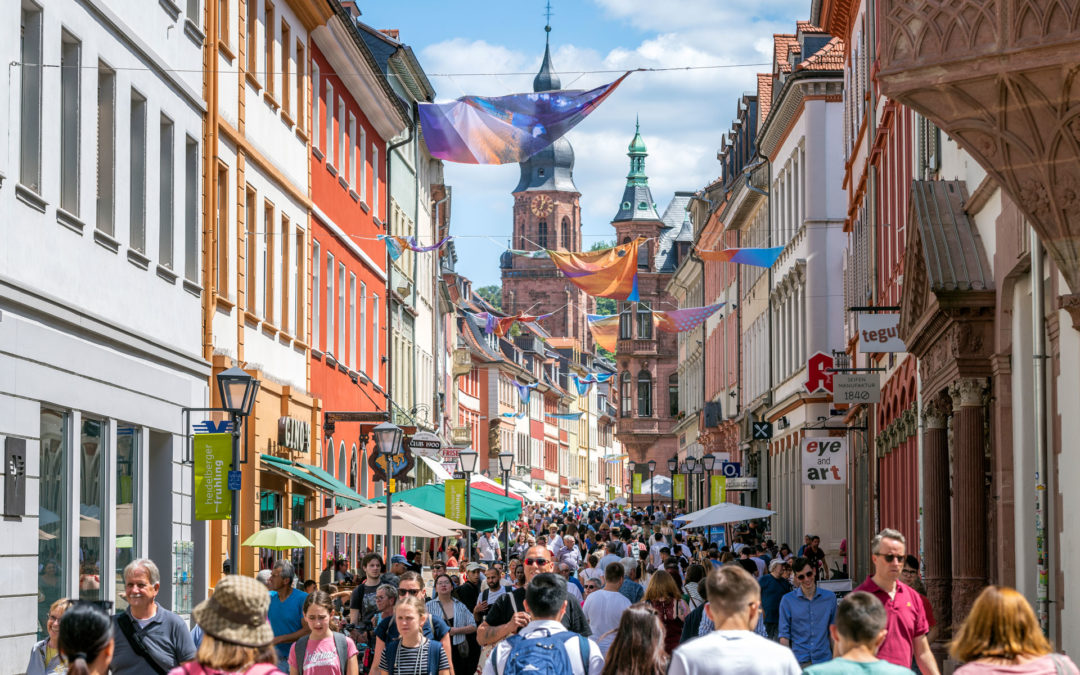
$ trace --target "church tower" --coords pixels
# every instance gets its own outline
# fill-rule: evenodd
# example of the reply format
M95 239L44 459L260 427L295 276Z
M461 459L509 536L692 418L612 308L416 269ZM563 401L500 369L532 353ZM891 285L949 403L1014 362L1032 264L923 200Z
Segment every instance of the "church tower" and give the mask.
M574 152L568 140L560 138L551 145L520 163L520 179L514 191L512 248L527 250L545 249L575 251L582 251L580 195L573 181ZM593 311L594 300L561 275L550 259L531 259L507 253L501 258L502 282L502 308L505 313L525 312L535 315L558 311L540 324L555 337L574 337L584 346L589 344L585 314ZM546 40L543 62L533 84L534 93L561 89L560 79L552 70L549 39ZM549 24L544 30L550 35Z

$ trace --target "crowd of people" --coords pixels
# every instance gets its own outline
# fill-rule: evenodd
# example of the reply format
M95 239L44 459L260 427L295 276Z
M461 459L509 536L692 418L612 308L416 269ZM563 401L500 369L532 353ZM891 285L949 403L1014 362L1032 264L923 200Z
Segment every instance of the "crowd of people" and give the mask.
M256 578L224 575L209 598L192 610L193 627L155 601L161 577L150 559L133 560L123 571L128 608L110 618L98 605L59 598L50 606L47 638L33 646L27 673L204 675L288 673L292 675L511 675L515 673L593 675L705 675L735 673L791 675L805 671L817 675L938 673L938 661L931 649L932 608L919 589L919 566L900 531L884 529L871 542L873 572L841 599L820 582L846 573L845 545L830 569L818 538L809 535L797 552L767 539L755 522L739 527L732 547L680 531L670 512L595 504L590 508L547 505L527 508L511 527L510 546L504 546L496 533L482 533L471 546L465 540L433 542L428 551L392 556L388 570L376 553L365 554L355 572L338 562L329 563L318 580L299 581L289 561L279 560ZM961 675L1005 673L1080 675L1069 657L1054 653L1026 599L1014 589L992 585L983 590L947 648Z

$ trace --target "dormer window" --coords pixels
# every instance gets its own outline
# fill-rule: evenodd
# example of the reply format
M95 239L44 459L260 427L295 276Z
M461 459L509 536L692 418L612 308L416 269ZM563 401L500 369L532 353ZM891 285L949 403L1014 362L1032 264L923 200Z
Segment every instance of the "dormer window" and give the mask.
M622 204L622 208L623 210L627 210L631 209L631 203L628 201L624 201Z
M543 168L538 168L538 176L540 177L544 177L545 175L545 169Z
M638 210L647 210L648 208L648 203L644 201L640 201L638 205Z

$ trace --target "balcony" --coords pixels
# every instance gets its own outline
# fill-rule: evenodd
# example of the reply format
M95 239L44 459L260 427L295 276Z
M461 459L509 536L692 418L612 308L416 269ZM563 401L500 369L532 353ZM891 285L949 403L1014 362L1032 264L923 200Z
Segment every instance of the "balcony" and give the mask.
M617 341L617 354L621 356L625 355L630 356L655 356L658 352L658 341L650 339L621 339Z
M656 418L642 417L620 417L618 421L616 429L616 436L621 436L625 434L660 434L662 429L661 420ZM662 426L671 426L669 424Z
M471 431L471 425L464 426L457 426L451 427L451 442L456 446L468 446L471 442L472 438Z
M471 355L468 349L455 349L453 353L453 360L452 377L457 377L468 374L472 369Z

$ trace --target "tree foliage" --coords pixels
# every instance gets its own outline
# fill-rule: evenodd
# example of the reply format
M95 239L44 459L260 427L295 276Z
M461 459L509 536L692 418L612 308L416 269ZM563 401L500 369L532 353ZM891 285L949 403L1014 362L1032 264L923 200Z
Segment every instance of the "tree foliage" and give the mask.
M497 310L501 311L501 285L490 285L481 287L475 289L475 292L491 305Z

